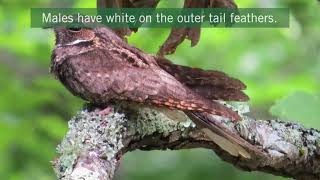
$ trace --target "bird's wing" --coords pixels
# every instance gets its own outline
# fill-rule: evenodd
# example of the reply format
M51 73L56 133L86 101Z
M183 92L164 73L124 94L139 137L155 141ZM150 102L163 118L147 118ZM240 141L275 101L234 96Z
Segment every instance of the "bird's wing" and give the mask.
M83 93L100 94L104 97L108 96L116 100L118 99L136 102L147 103L157 106L162 106L174 109L185 110L200 112L205 112L226 117L235 120L239 119L239 115L235 112L219 103L207 99L199 95L181 83L168 73L152 63L148 64L137 65L137 62L132 61L128 61L119 54L112 54L112 58L108 52L100 53L93 51L78 55L75 57L69 57L67 68L76 70L73 76L76 76L77 81L83 86Z
M186 110L198 112L206 112L217 115L223 116L235 120L240 118L237 113L222 105L214 101L211 101L200 96L182 84L178 81L172 76L164 71L160 69L141 69L133 67L122 67L122 70L114 70L111 74L113 81L111 86L112 90L121 96L126 97L129 101L146 102L158 106L162 106L170 108L182 110Z
M156 57L157 64L163 69L167 72L173 76L179 81L197 93L201 95L206 98L214 100L237 101L246 101L250 98L242 91L247 87L240 80L230 77L226 74L222 72L218 71L210 70L203 70L199 68L193 68L185 66L174 64L168 60L164 58L160 57Z

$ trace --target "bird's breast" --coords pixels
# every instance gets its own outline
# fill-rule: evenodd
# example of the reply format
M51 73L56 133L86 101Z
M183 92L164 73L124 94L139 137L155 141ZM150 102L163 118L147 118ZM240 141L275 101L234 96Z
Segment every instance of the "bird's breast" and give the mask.
M81 59L70 59L63 62L62 64L55 68L55 73L58 78L61 82L72 94L92 103L104 103L109 100L110 88L109 74L103 72L97 68L93 68L86 62L81 62Z

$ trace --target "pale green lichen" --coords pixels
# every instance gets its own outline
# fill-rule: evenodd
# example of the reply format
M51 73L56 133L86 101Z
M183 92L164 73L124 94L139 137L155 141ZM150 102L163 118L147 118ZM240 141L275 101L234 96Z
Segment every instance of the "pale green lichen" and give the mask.
M196 125L183 113L181 111L178 120L169 116L166 110L155 109L149 106L139 106L134 108L137 112L137 116L136 116L128 122L128 126L131 126L135 128L129 128L129 130L135 129L137 135L138 134L141 136L151 135L156 132L164 135L162 136L167 136L171 133L175 131L180 131L185 133L186 128L194 128ZM247 103L239 102L229 102L219 101L219 102L236 111L241 115L249 112L249 107ZM219 119L224 122L225 122L226 126L230 126L232 129L234 124L230 120L220 117L216 117ZM135 133L135 132L131 132L131 134ZM187 135L183 134L181 135Z
M117 155L128 142L126 138L131 137L140 138L156 133L164 136L168 136L175 132L180 135L187 136L188 131L184 130L195 127L195 124L186 116L179 118L179 121L164 112L148 107L139 107L135 109L135 114L132 118L130 113L117 113L121 108L116 108L117 112L113 112L106 116L102 116L93 112L82 111L69 122L69 129L68 133L61 144L57 149L61 156L55 163L55 169L60 179L110 179L115 171L117 160ZM249 110L249 106L245 103L232 103L220 102L233 110L238 112L243 119L237 123L232 122L225 118L217 116L216 120L224 123L232 130L237 130L244 139L251 141L252 144L259 145L271 156L272 160L265 162L268 166L276 167L282 163L284 159L289 159L298 162L302 159L310 157L315 153L320 154L319 150L320 134L318 131L311 129L306 129L297 124L278 121L260 121L250 118L245 115ZM94 155L98 160L92 162L89 169L88 166L82 166L77 161L87 154L89 157L92 152L98 153ZM111 172L101 173L100 169L107 170L106 165ZM95 166L102 168L101 169L90 168ZM126 115L130 115L130 119Z
M137 116L132 119L128 120L124 114L116 112L113 112L106 116L102 116L94 112L80 111L73 119L69 121L69 130L62 143L58 146L57 150L61 155L57 161L59 165L56 169L57 174L64 177L68 177L75 176L75 170L82 169L81 173L76 173L80 178L97 177L98 175L88 169L84 170L86 168L78 167L77 169L73 169L75 164L77 163L77 158L84 154L99 151L99 156L112 163L114 163L116 154L124 147L123 141L127 137L139 135L141 139L144 136L151 135L154 133L161 133L164 137L175 131L179 131L184 132L185 129L191 127L195 127L194 123L186 117L184 121L176 121L167 116L165 113L149 107L139 107L136 112ZM113 109L120 109L117 107Z
M78 153L91 150L97 147L102 147L108 151L116 151L122 148L123 146L119 140L122 136L122 132L125 131L123 124L126 122L124 115L117 113L113 113L109 116L103 117L97 114L93 113L89 113L85 111L82 111L74 118L69 122L69 131L60 146L57 148L59 153L66 153L70 152L74 153ZM112 128L112 131L108 130ZM103 128L100 126L104 126Z
M58 146L57 150L61 155L58 161L59 167L56 167L56 172L62 176L66 177L70 177L73 170L73 166L76 162L78 157L89 152L97 150L102 153L98 156L106 157L108 161L114 161L114 157L119 150L124 146L121 139L124 131L125 131L125 126L126 120L123 114L116 113L112 113L108 116L103 117L95 113L91 113L86 111L82 111L75 116L69 123L69 130L62 143ZM97 175L91 174L95 177Z
M232 101L228 102L224 101L217 101L221 104L222 104L236 112L242 117L245 114L250 112L250 107L248 102L238 102Z
M135 126L137 133L143 137L143 136L150 135L156 132L159 133L163 134L163 136L167 136L174 131L178 130L183 131L187 128L191 127L195 127L195 124L189 119L186 116L184 120L179 119L179 121L172 119L169 117L163 112L159 112L159 111L149 107L144 107L139 109L138 116L135 121L136 125Z
M66 175L70 175L72 173L73 169L74 168L70 168L75 164L77 159L77 155L74 153L68 153L70 154L65 153L61 155L57 162L54 163L59 164L59 167L55 167L55 173L61 177Z

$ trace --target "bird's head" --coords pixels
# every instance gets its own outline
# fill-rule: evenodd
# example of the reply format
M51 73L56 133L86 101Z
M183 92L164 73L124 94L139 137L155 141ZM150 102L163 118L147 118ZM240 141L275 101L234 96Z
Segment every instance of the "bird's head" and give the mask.
M88 42L92 42L96 36L94 31L93 29L85 28L55 28L54 30L56 38L56 46L66 46L75 45L81 43Z
M55 33L56 39L56 46L52 52L51 63L52 61L52 66L51 71L53 70L52 67L62 63L70 57L73 56L73 57L90 51L95 51L95 48L108 50L111 45L114 44L123 43L121 38L118 37L112 30L107 27L85 28L70 28L61 27L53 29Z
M105 43L106 42L113 40L114 41L122 41L122 39L117 36L112 30L107 27L86 28L64 28L60 27L62 28L55 28L54 30L56 38L56 46L58 47L62 47L80 44L91 42L92 42L96 39L103 39Z

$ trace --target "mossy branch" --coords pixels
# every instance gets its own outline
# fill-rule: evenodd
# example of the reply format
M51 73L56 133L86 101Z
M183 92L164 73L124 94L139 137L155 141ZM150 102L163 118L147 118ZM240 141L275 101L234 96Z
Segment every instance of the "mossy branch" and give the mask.
M257 120L244 116L242 121L235 123L226 121L230 129L239 133L242 137L255 146L261 147L270 156L266 158L254 158L250 160L231 156L222 150L206 138L204 134L196 128L194 124L185 116L185 121L176 121L170 116L162 111L148 107L129 108L119 107L113 107L114 111L105 116L93 111L84 110L77 114L69 123L69 130L66 136L58 148L58 152L61 156L53 162L55 171L59 179L84 179L88 180L92 179L111 180L121 158L126 152L138 149L147 150L159 149L161 150L170 149L177 150L187 148L199 148L199 147L211 149L216 152L221 159L233 164L235 166L247 171L261 171L283 176L292 177L298 179L320 179L320 131L313 129L307 129L296 123L284 122L276 120Z

